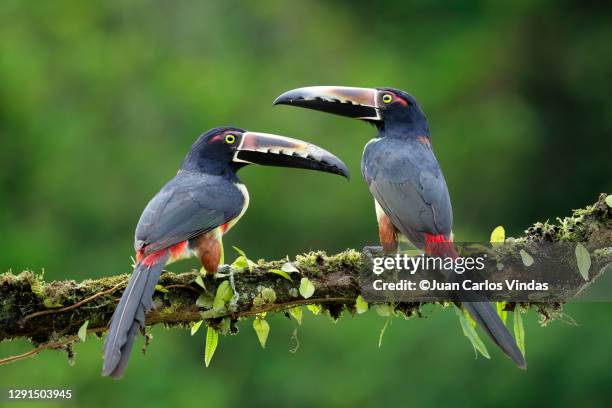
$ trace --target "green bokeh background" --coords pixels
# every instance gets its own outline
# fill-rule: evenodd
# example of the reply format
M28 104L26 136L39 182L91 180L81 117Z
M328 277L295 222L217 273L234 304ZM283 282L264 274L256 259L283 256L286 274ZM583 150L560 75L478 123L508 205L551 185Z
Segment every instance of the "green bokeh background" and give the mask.
M287 89L309 85L391 86L407 90L417 98L428 115L436 154L445 172L453 201L457 240L486 240L494 226L504 224L509 235L519 235L530 223L562 216L595 200L599 192L612 192L610 156L612 149L612 12L593 2L565 1L470 2L260 1L255 2L75 1L31 2L5 0L0 3L0 270L45 270L46 279L84 279L129 272L134 227L146 202L174 172L195 137L212 126L229 125L307 139L343 157L354 176L351 184L327 174L251 166L240 173L251 194L250 210L224 241L242 248L253 258L277 258L319 248L331 253L376 242L377 232L371 197L359 175L360 152L375 130L355 121L304 110L271 106L272 99ZM356 318L345 316L338 323L306 313L296 354L290 353L294 323L280 316L270 317L271 331L266 351L261 349L249 322L242 322L239 336L223 337L210 368L203 368L204 331L191 338L187 331L153 328L154 340L146 355L134 351L126 377L119 383L100 377L102 342L92 337L76 348L76 366L68 366L65 354L53 352L0 368L0 386L70 386L76 389L79 406L237 406L352 406L357 405L504 406L550 404L561 406L600 406L611 399L610 304L570 304L566 310L580 326L555 322L541 329L534 314L526 316L528 372L521 372L489 344L493 360L476 359L452 310L426 309L426 319L395 320L386 333L382 348L376 347L384 319L372 313ZM23 352L31 346L25 341L0 344L0 357ZM169 268L180 272L197 265L189 260Z

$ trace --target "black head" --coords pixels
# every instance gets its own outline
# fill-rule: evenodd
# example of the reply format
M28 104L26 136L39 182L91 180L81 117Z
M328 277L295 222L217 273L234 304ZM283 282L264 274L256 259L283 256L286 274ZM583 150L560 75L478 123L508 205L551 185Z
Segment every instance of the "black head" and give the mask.
M218 127L210 130L200 136L192 146L181 165L181 170L196 171L208 174L235 176L236 171L248 164L257 164L273 166L290 167L309 169L341 175L348 178L349 174L345 164L338 158L324 149L300 140L272 134L253 132L234 127Z
M385 132L400 131L408 131L416 136L429 136L429 129L427 119L415 98L411 95L401 90L390 88L377 88L377 95L379 99L378 109L380 113L381 120L373 123L380 128L384 128Z
M414 97L407 93L398 89L390 88L359 88L335 86L314 86L295 89L284 93L275 100L274 104L283 104L308 108L336 114L366 121L375 125L387 136L393 137L424 136L429 137L430 133L426 117Z
M236 146L239 145L239 140L246 131L242 129L233 127L219 127L211 129L198 137L191 147L188 153L181 164L181 169L186 170L198 171L206 173L223 173L232 170L232 160L236 150Z

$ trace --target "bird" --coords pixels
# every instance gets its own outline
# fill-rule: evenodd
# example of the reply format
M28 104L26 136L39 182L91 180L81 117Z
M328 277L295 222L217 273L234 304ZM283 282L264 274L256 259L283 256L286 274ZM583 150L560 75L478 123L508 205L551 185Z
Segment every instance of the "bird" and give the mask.
M136 227L134 247L136 252L135 267L111 319L103 349L103 363L102 374L117 379L123 376L137 332L145 329L145 313L152 308L152 297L164 266L172 262L192 256L198 257L208 275L214 275L218 270L222 252L222 236L230 230L244 214L249 204L249 193L237 176L237 171L249 164L257 164L308 169L335 174L349 178L348 168L340 159L322 148L300 140L272 134L252 132L235 127L218 127L208 131L198 137L183 160L177 173L147 204Z
M287 91L276 98L273 105L288 105L306 108L366 121L377 128L378 134L365 145L361 165L361 172L374 199L381 245L386 254L397 251L399 237L403 236L415 246L430 255L458 257L452 244L453 213L447 184L432 147L431 134L426 116L415 98L406 92L393 88L366 88L335 86L310 86ZM462 302L463 307L491 339L519 368L526 369L526 362L514 339L491 304L486 301Z

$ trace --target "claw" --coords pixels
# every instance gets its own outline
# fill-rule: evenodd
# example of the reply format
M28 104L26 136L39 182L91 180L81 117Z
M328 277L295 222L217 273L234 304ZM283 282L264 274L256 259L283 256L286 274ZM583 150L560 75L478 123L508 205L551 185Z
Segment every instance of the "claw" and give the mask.
M235 275L234 269L229 265L225 264L219 266L215 275L216 278L222 278L229 277L230 284L232 291L233 295L229 303L230 306L236 306L240 296L236 288L235 284L234 273Z
M227 277L229 273L230 274L232 273L232 269L230 265L226 264L219 265L219 266L215 275L217 277Z
M233 294L231 300L230 298L229 305L232 306L236 306L240 296L239 295L236 288L235 284L234 275L233 269L230 267L229 277L231 289Z

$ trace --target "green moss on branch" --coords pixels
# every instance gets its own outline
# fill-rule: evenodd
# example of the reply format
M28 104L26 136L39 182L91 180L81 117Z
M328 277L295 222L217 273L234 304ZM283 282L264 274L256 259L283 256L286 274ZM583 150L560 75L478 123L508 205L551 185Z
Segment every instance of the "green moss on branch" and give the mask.
M321 251L298 255L289 268L291 280L270 271L282 269L288 260L258 261L252 271L244 270L236 275L236 286L240 296L236 304L214 302L219 286L226 278L204 278L201 282L197 271L178 274L164 272L159 283L161 289L154 294L154 310L147 314L147 325L163 324L167 326L185 327L204 318L213 326L219 326L224 318L229 318L232 328L238 319L264 312L284 311L297 305L318 304L333 318L338 318L345 311L355 314L355 302L360 293L359 274L363 264L361 253L354 250L349 250L330 256ZM9 273L0 275L0 341L21 338L29 338L35 346L65 344L74 340L76 334L85 321L89 321L89 331L101 334L105 329L128 279L128 275L113 276L95 280L45 282L41 276L26 271L16 275ZM525 236L513 240L523 245L544 241L582 242L600 248L592 253L594 266L612 263L612 224L611 209L605 202L606 195L602 194L597 202L583 209L575 210L571 216L558 220L558 224L537 223L526 231ZM549 319L561 310L562 303L533 305L544 319ZM395 304L395 310L407 316L420 314L421 302ZM315 294L307 300L300 296L298 288L304 276L314 284ZM602 271L598 267L594 277ZM510 253L504 256L512 257L517 255Z

